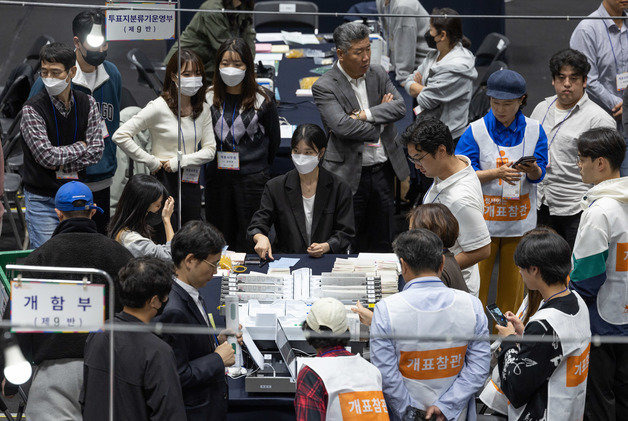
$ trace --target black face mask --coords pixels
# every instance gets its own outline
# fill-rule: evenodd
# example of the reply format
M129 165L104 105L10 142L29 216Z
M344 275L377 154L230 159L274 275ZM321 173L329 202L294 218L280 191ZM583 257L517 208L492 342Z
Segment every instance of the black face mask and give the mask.
M424 37L429 48L436 49L437 47L435 37L430 34L429 29L424 35Z
M106 50L101 52L99 51L86 50L86 55L81 51L83 58L89 65L97 67L105 61L107 54Z
M161 211L160 211L156 213L154 212L148 212L145 218L146 223L151 226L153 227L157 226L161 223L162 223Z
M157 312L155 316L156 317L160 316L163 312L165 308L167 301L163 302L162 300L161 305L161 307L155 311Z

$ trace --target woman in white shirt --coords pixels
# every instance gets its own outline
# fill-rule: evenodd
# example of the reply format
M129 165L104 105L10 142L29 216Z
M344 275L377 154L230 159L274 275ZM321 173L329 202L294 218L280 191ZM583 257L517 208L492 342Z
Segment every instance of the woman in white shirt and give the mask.
M201 191L199 183L201 166L214 158L216 147L209 105L204 101L207 83L204 79L204 69L201 61L196 54L189 50L183 49L181 53L181 82L178 81L178 54L173 55L167 66L162 94L120 127L113 136L113 141L133 160L147 165L152 174L165 185L170 195L181 201L181 223L201 218ZM178 198L178 166L177 153L179 149L179 138L177 117L178 109L178 93L181 89L181 166L182 170L181 185L182 197ZM133 141L133 136L144 130L149 130L152 141L152 154L148 153Z
M171 224L171 218L174 208L174 199L168 193L165 187L153 176L146 174L137 174L129 179L120 197L115 213L112 217L109 226L108 236L124 246L136 257L154 257L166 260L171 260L170 242L174 236L174 231ZM166 244L157 244L151 239L154 231L152 225L157 225L160 219L163 223L166 240Z

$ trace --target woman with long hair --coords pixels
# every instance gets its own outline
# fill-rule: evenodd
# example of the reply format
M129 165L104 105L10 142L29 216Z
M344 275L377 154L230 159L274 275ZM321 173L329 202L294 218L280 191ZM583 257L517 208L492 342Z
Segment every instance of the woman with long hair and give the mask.
M210 106L214 127L214 134L217 139L217 159L207 166L206 177L206 220L218 228L223 234L231 249L242 251L252 251L251 244L246 241L246 231L252 216L258 209L265 184L270 178L270 169L281 140L277 109L273 97L255 82L255 70L252 52L242 38L233 38L224 42L218 50L213 82L213 86L208 89L206 100Z
M174 232L170 219L174 209L174 200L168 193L165 187L155 177L145 174L137 174L130 178L125 187L118 202L115 213L111 219L108 232L109 237L117 241L124 246L136 257L146 256L167 259L171 259L170 242L174 236ZM167 242L163 244L155 244L152 240L153 229L150 224L151 220L157 219L160 209Z
M162 94L120 127L113 136L113 140L132 160L146 164L151 172L181 204L181 220L182 224L190 220L201 219L201 191L199 182L201 166L214 158L216 148L209 105L204 102L207 83L204 77L204 70L202 62L196 54L189 50L181 50L181 81L178 80L178 54L173 55L167 66ZM133 141L133 137L142 130L150 131L152 143L151 154L142 149ZM182 169L181 184L181 198L178 194L178 162L179 140L181 144L181 165ZM180 108L181 116L180 132L178 123L179 93L181 100ZM173 224L178 228L178 223Z

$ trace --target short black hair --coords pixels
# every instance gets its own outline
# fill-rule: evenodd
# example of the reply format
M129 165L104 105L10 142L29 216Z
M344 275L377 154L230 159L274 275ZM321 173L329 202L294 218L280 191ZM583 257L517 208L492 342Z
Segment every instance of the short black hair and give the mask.
M90 32L94 24L100 24L102 29L103 36L105 36L105 16L100 10L88 10L87 11L83 11L76 15L72 23L72 27L73 35L78 38L81 43L83 43Z
M517 266L523 269L528 269L531 267L538 267L540 272L541 277L547 285L566 284L568 276L571 270L571 249L567 241L559 235L548 230L533 230L524 234L517 247L514 254L514 261Z
M397 236L392 245L394 253L401 259L416 273L428 270L438 273L443 261L443 243L439 237L434 233L424 228L419 228L404 232Z
M169 294L173 280L174 272L173 265L160 259L149 257L131 258L126 265L120 269L118 275L119 295L122 305L132 308L142 308L156 294L162 302Z
M344 347L348 346L350 338L350 334L348 330L342 334L334 334L332 330L326 326L320 326L321 333L316 332L308 326L307 321L303 321L302 328L307 343L315 349L320 349L340 346ZM325 335L329 333L329 336Z
M41 49L39 55L40 62L59 63L63 65L65 70L68 71L76 64L76 56L73 50L64 44L56 42L44 45Z
M409 126L405 130L401 137L403 145L407 146L410 142L423 151L434 155L440 145L444 145L448 155L454 155L454 142L449 128L441 121L432 117L427 117L423 118L419 118Z
M569 48L556 52L551 58L549 62L549 68L553 79L560 74L563 67L570 66L573 68L575 75L582 77L583 81L587 76L591 67L585 55L579 51Z
M304 141L308 146L317 151L319 151L327 146L328 140L326 135L322 128L315 124L306 124L298 125L293 134L291 141L291 149L294 149L300 141Z
M61 211L63 214L70 218L90 218L91 214L91 209L80 209L82 210L68 211Z
M578 154L582 157L588 157L592 159L596 159L601 157L607 159L613 171L615 171L619 169L624 159L626 150L626 144L624 139L620 133L614 128L599 127L588 130L580 135L577 141Z
M211 224L196 220L188 222L176 233L171 243L171 247L172 259L176 267L179 266L188 254L192 254L198 260L206 259L210 255L220 254L226 244L222 234Z

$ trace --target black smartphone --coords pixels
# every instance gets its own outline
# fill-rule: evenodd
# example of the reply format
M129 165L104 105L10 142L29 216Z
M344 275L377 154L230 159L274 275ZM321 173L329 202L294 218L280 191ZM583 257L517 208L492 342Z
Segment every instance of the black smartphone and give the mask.
M426 417L427 415L426 411L414 407L410 407L406 414L407 419L414 421L423 421L427 419Z
M513 164L513 168L514 167L521 164L527 164L536 162L536 157L532 156L523 156Z
M486 306L486 307L489 313L495 321L498 324L502 326L507 326L508 322L508 321L496 304L490 304Z

